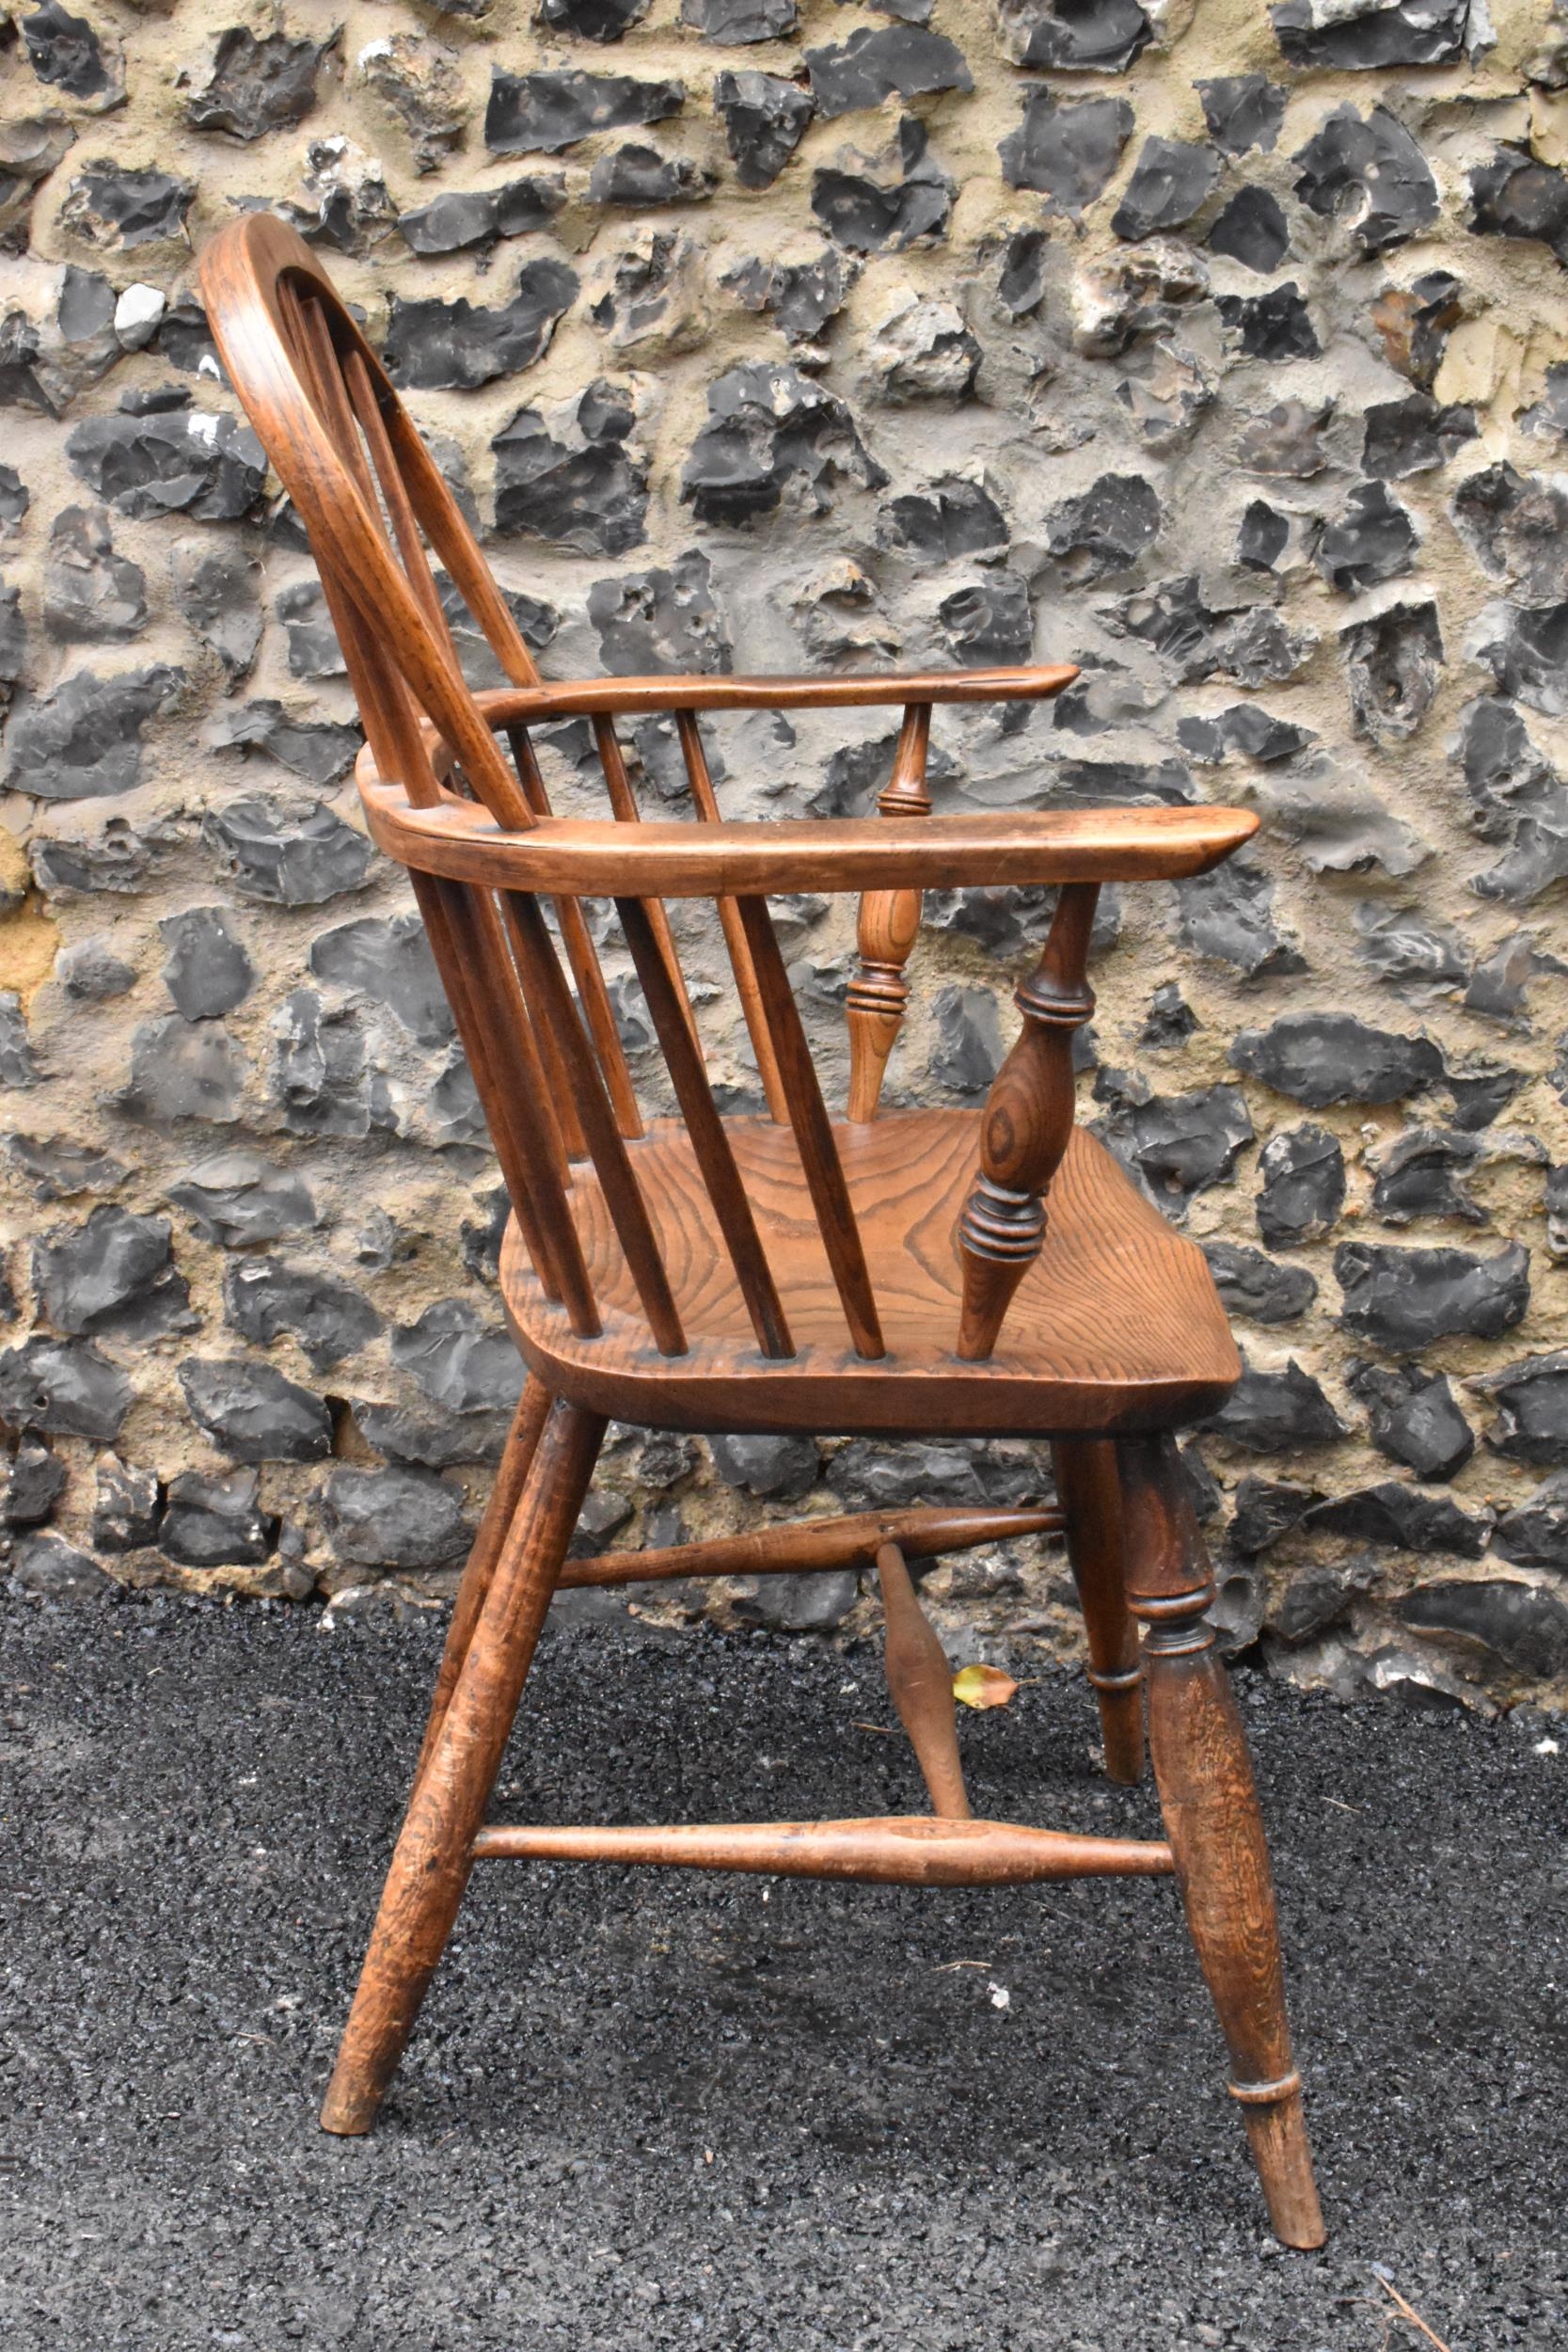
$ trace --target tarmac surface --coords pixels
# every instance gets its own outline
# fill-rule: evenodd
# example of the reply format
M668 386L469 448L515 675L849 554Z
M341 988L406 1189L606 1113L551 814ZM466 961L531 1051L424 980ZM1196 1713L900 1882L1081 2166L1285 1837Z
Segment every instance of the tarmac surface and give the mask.
M323 1622L315 1610L163 1598L0 1606L0 2340L9 2352L271 2352L295 2344L356 2352L1176 2352L1205 2345L1269 2352L1563 2352L1568 2324L1568 1724L1339 1704L1239 1674L1273 1838L1297 2035L1332 2239L1322 2255L1284 2254L1266 2234L1214 2027L1168 1882L946 1894L565 1867L483 1867L375 2136L335 2141L313 2120L402 1804L442 1628ZM889 1710L874 1648L660 1629L627 1619L561 1627L543 1647L506 1768L497 1819L784 1818L919 1808L918 1782ZM1068 1827L1151 1835L1154 1801L1100 1777L1087 1689L1065 1670L1039 1668L1011 1707L962 1724L976 1810Z

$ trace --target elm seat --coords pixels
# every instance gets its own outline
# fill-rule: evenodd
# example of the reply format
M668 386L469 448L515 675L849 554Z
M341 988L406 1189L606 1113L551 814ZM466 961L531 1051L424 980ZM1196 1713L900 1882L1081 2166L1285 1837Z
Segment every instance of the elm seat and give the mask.
M865 1251L888 1354L876 1360L853 1353L791 1128L756 1118L726 1121L737 1166L787 1309L796 1355L771 1359L760 1353L683 1122L660 1119L628 1150L659 1237L689 1347L683 1356L657 1352L600 1187L590 1167L576 1169L569 1198L604 1329L580 1340L544 1295L515 1218L509 1222L501 1254L501 1293L520 1352L551 1391L616 1419L689 1430L1055 1436L1161 1430L1218 1407L1240 1375L1240 1361L1205 1257L1141 1196L1101 1143L1075 1127L1050 1189L1044 1246L1016 1293L994 1354L977 1364L955 1357L964 1273L956 1232L979 1154L980 1111L918 1109L833 1129Z

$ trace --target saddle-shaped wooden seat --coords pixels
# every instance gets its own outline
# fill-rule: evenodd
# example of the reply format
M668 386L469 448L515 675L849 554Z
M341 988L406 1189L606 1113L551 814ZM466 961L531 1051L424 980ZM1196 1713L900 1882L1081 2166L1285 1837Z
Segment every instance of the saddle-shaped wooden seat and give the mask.
M958 1228L979 1158L981 1112L921 1109L833 1127L887 1353L869 1360L854 1352L791 1128L756 1118L727 1121L736 1165L786 1308L795 1355L771 1359L761 1354L684 1123L657 1120L628 1150L659 1240L688 1346L673 1358L655 1349L603 1190L589 1171L575 1181L569 1200L603 1325L598 1336L575 1340L564 1313L546 1298L516 1223L510 1223L501 1256L501 1292L520 1352L551 1391L614 1419L694 1431L1062 1436L1163 1430L1190 1421L1221 1405L1239 1376L1239 1358L1204 1255L1143 1198L1100 1141L1075 1128L1051 1185L1043 1245L1014 1295L995 1351L981 1363L961 1362L955 1353L964 1286Z
M1104 1874L1177 1876L1275 2229L1295 2246L1323 2239L1290 2038L1267 1854L1241 1724L1205 1614L1213 1585L1173 1432L1217 1406L1240 1371L1207 1267L1075 1123L1074 1037L1095 1009L1085 972L1100 886L1205 873L1257 830L1249 811L1210 806L932 813L926 769L935 709L1047 700L1077 675L1069 664L832 678L673 676L544 683L457 503L362 333L299 237L256 214L216 238L202 261L207 310L224 364L309 535L368 739L356 773L370 833L407 870L512 1204L501 1287L530 1375L457 1596L415 1782L321 2120L339 2134L371 2127L478 1862L605 1860L930 1885L1002 1885ZM656 1825L487 1823L485 1814L546 1613L558 1586L876 1564L889 1687L928 1788L930 1819ZM1108 1772L1136 1781L1148 1745L1164 1820L1164 1839L1096 1838L970 1818L950 1671L907 1560L1060 1529L1081 1599ZM1049 1438L1056 1498L1024 1509L872 1511L671 1549L566 1558L610 1418L711 1432L1012 1433ZM981 1111L879 1113L884 1071L901 1033L925 892L1016 886L1055 891L1044 949L1013 992L1022 1025ZM702 723L720 711L868 708L902 710L889 781L870 819L725 820L708 765ZM858 899L847 1102L834 1119L775 929L769 898L811 891ZM645 825L618 723L670 717L686 781L686 814ZM739 1004L768 1118L724 1116L710 1078L709 1003ZM539 746L564 721L586 721L607 814L554 813ZM508 684L477 694L465 680L450 617L461 602ZM666 900L704 902L679 928L735 991L689 989ZM637 1073L615 1018L625 987L641 992L652 1037ZM649 1119L648 1080L681 1116Z

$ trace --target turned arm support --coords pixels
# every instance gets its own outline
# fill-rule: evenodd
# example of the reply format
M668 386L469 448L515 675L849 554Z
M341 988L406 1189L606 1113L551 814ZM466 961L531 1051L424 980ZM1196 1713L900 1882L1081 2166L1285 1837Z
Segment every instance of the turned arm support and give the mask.
M1073 1035L1093 1013L1095 999L1085 975L1100 884L1089 881L1063 887L1037 969L1015 993L1024 1025L990 1089L981 1127L981 1167L958 1224L964 1284L957 1354L968 1361L990 1356L1011 1299L1043 1246L1046 1225L1045 1194L1069 1145L1075 1113Z
M905 967L919 932L924 895L917 889L870 891L862 896L857 931L858 965L846 995L850 1051L850 1074L847 1113L850 1122L864 1123L875 1118L888 1059L902 1025L910 992ZM878 800L879 816L889 821L929 817L931 803L925 784L932 705L925 701L905 708L890 779Z

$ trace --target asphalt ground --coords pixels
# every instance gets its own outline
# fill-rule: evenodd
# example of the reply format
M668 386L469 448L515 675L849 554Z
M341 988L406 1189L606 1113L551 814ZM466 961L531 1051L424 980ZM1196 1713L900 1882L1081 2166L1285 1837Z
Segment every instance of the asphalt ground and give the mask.
M1276 1863L1292 2003L1331 2237L1322 2255L1284 2254L1266 2234L1211 2013L1166 1882L953 1895L558 1866L483 1867L375 2136L334 2141L314 2119L397 1820L442 1628L323 1622L314 1609L155 1598L0 1606L0 2340L9 2352L265 2352L295 2344L361 2352L629 2352L666 2346L789 2352L1560 2352L1568 2342L1568 1732L1527 1712L1494 1724L1389 1704L1352 1708L1240 1674ZM916 1781L888 1708L873 1647L664 1629L625 1619L560 1627L541 1651L496 1811L508 1819L790 1818L916 1807ZM1102 1780L1083 1680L1044 1665L1007 1709L966 1718L962 1735L977 1810L1085 1829L1151 1834L1153 1799Z

